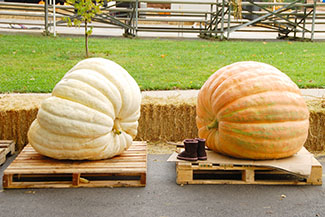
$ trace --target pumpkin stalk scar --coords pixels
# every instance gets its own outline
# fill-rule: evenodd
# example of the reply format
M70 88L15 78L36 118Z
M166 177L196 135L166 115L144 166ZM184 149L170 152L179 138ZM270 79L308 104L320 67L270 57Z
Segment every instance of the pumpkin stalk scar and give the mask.
M207 129L210 130L214 128L218 129L219 123L217 119L214 121L209 125L207 125Z
M118 118L117 117L114 121L114 123L113 130L114 134L120 135L121 133L121 129L120 122Z

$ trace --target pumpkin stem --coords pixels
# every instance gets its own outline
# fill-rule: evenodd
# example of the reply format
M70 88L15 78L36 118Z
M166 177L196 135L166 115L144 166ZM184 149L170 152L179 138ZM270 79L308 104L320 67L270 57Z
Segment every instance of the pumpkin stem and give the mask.
M118 135L122 134L121 133L121 128L119 120L116 118L114 121L113 132Z
M118 135L122 134L120 133L122 132L114 127L113 130L114 133Z
M207 125L207 129L209 130L214 128L218 129L218 127L219 123L217 119L209 125Z

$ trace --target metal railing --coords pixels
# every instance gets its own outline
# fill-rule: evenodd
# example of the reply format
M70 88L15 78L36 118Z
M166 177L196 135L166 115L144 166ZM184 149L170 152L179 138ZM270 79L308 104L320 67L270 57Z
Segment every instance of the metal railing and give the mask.
M240 31L255 32L277 32L280 38L307 39L314 40L314 33L325 33L325 28L316 28L325 24L325 11L319 11L315 9L321 6L325 8L325 4L319 3L306 3L299 0L289 3L254 2L249 0L248 2L242 2L242 18L234 18L233 5L229 2L225 0L210 1L170 0L121 0L116 3L111 3L106 6L101 8L102 12L94 18L94 23L90 24L96 28L120 28L124 29L124 35L129 36L135 36L140 32L164 32L187 33L196 33L202 37L212 37L221 39L230 38L232 33ZM66 16L75 17L74 7L51 4L46 0L44 5L18 3L0 2L0 24L17 24L38 26L48 33L50 27L63 26L67 25L60 19ZM143 8L139 7L139 3L161 3L175 5L183 5L184 7L166 9L152 8ZM128 2L130 7L124 8L118 7L118 4ZM258 9L254 11L250 10L245 10L245 6L253 6ZM13 17L16 19L4 19L5 15L7 17ZM193 6L192 9L185 8L189 5ZM24 17L26 21L16 20ZM254 26L259 28L247 28L247 26ZM199 5L202 9L195 9ZM156 25L160 23L166 24L164 25ZM277 10L273 9L277 6Z

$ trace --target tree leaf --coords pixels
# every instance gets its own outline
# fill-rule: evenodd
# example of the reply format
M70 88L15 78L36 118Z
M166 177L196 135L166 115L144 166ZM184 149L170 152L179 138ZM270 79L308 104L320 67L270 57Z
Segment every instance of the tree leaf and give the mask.
M73 25L80 28L81 22L85 22L85 26L86 25L92 22L92 20L96 15L101 13L100 6L104 5L103 4L103 0L94 0L96 1L90 0L66 0L67 3L73 5L78 16L78 17L73 19L73 24L70 17L64 17L63 20L68 23L66 24L70 27ZM90 29L85 28L85 35L86 37L90 36L93 32L93 27L90 27ZM88 46L89 45L86 45L86 50Z

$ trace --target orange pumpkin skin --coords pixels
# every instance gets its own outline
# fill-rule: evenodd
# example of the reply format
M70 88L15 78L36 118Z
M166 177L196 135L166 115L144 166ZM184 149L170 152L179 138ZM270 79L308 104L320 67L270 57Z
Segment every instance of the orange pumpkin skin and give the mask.
M288 157L296 153L301 149L307 138L309 123L309 112L298 87L289 77L274 67L268 64L250 61L239 62L223 67L212 75L205 83L200 90L198 96L196 123L199 131L199 138L206 138L206 145L214 151L222 154L238 158L249 159L276 159Z

